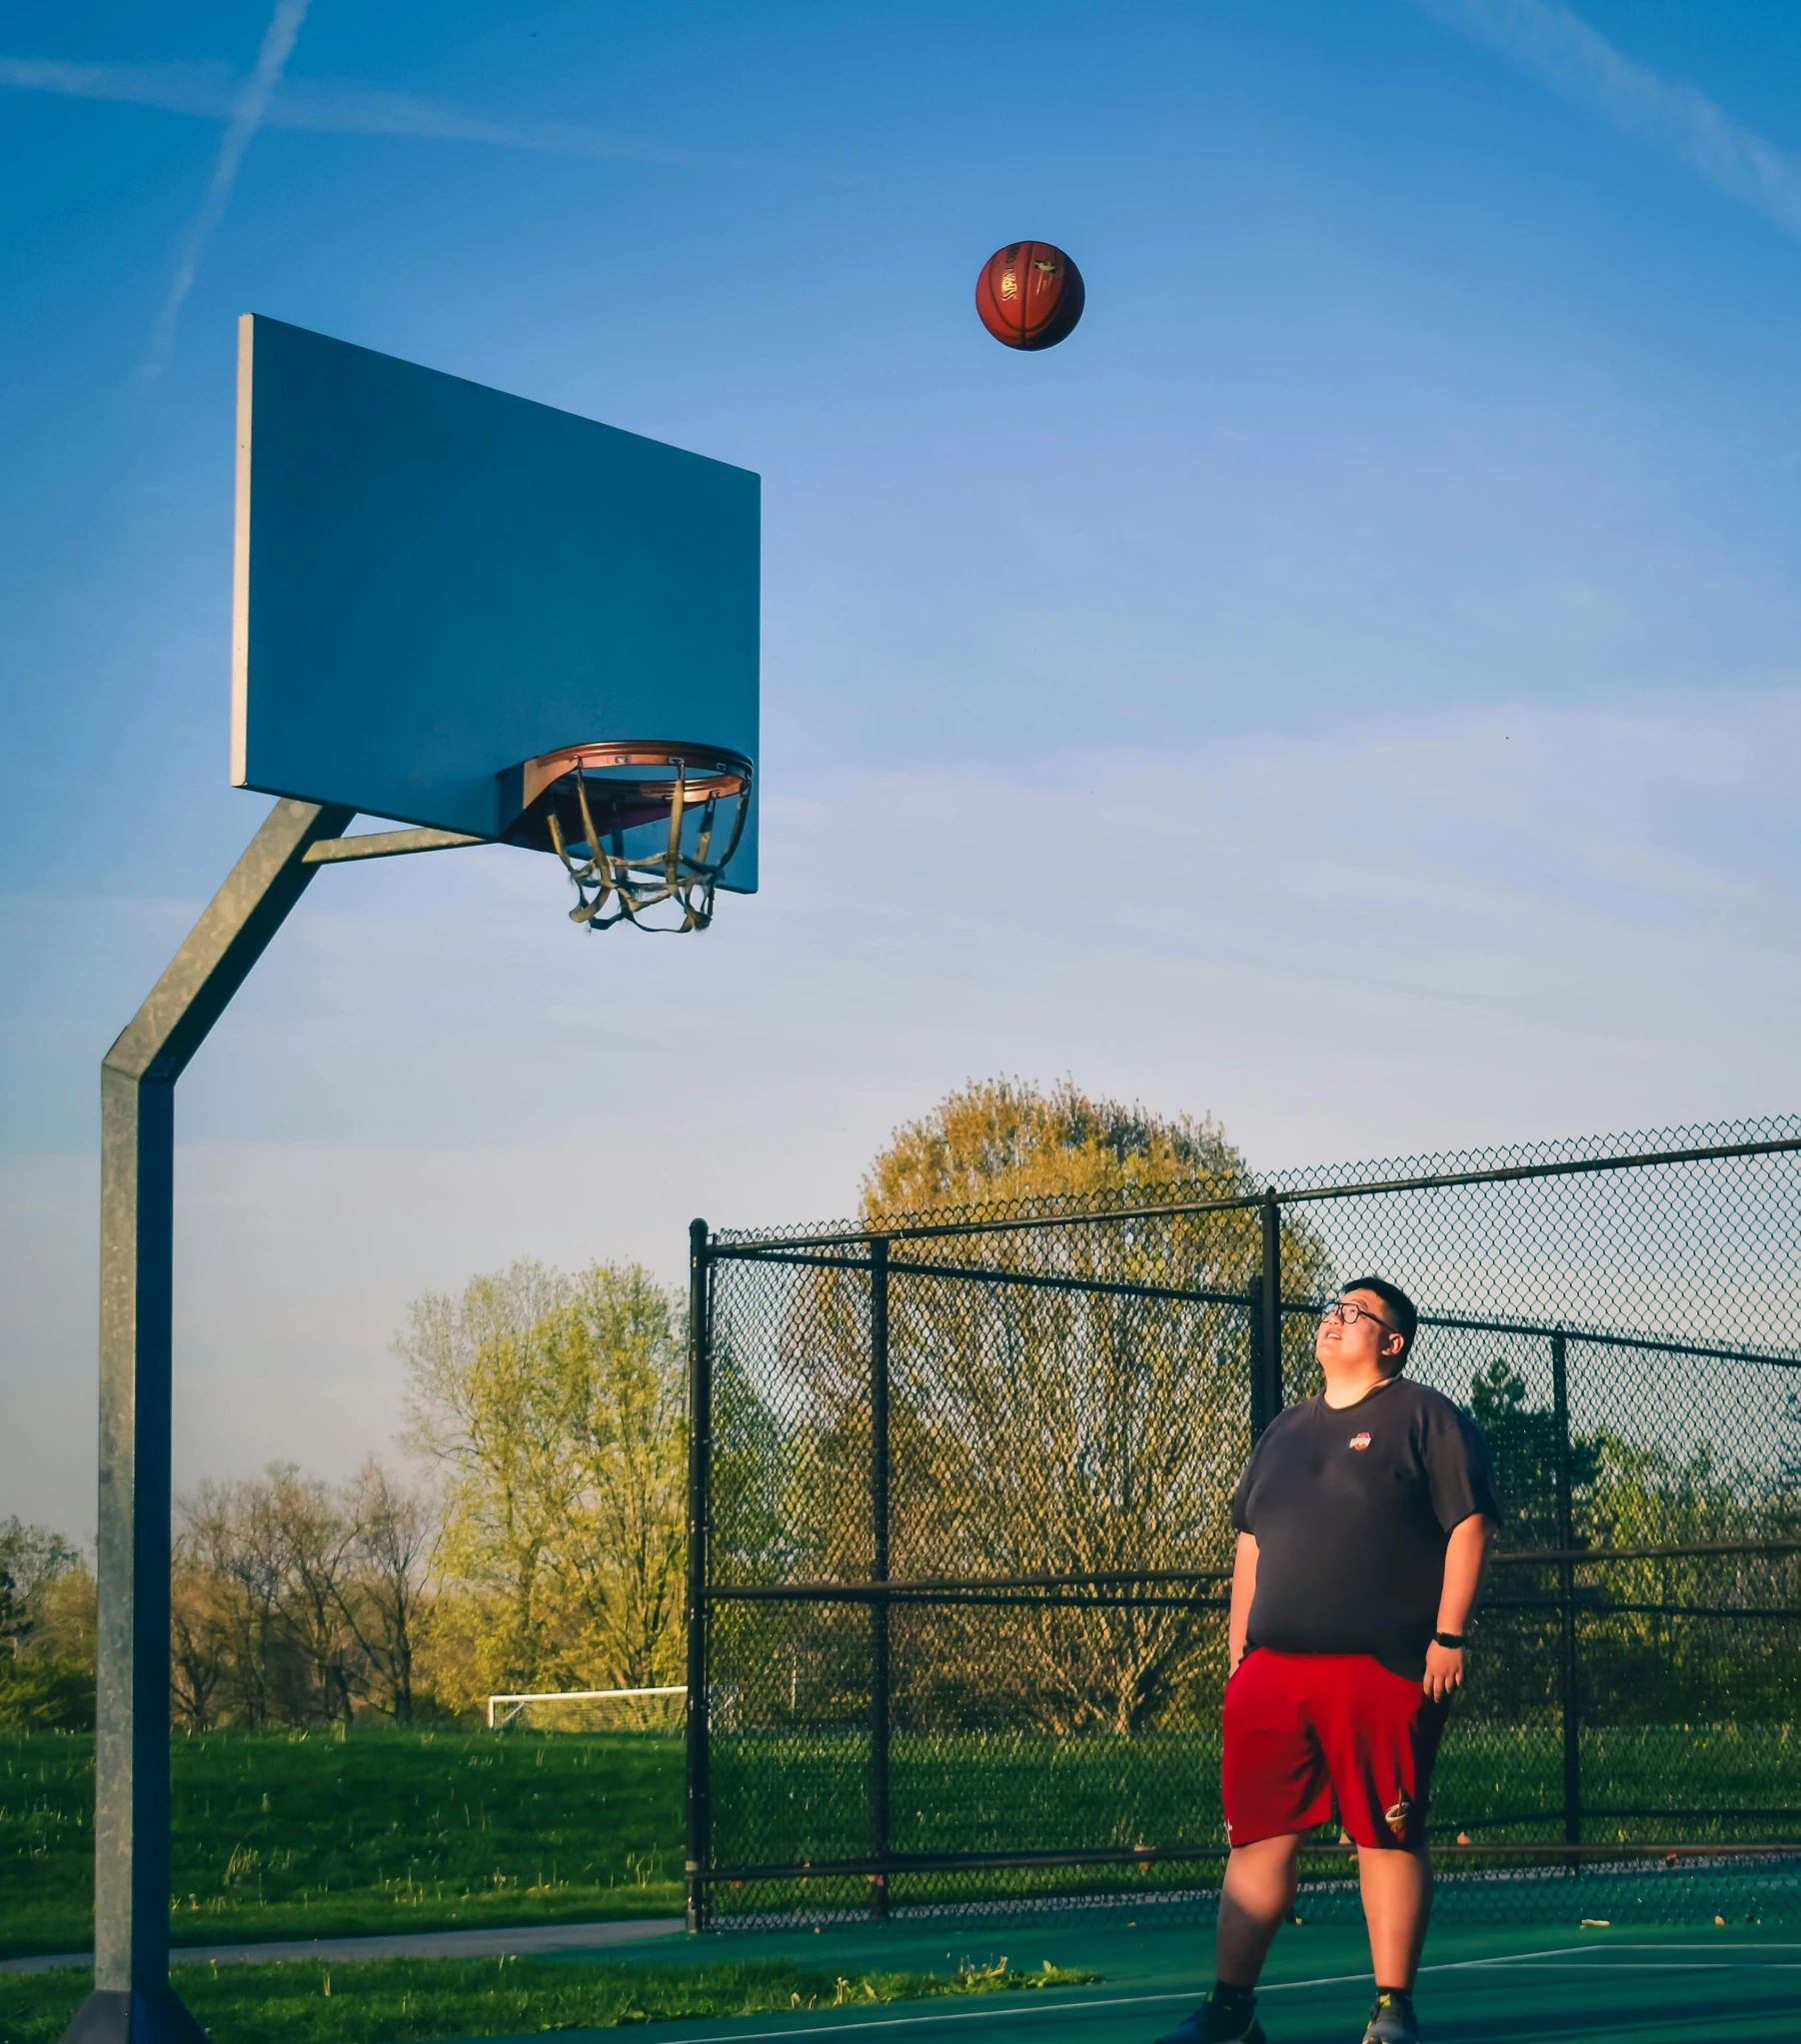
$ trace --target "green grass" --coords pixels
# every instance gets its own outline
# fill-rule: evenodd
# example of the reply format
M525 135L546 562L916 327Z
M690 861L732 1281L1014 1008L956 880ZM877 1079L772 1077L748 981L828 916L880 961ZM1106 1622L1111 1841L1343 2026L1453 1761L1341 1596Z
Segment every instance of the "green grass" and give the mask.
M172 1936L189 1944L667 1915L683 1908L683 1755L679 1737L369 1730L340 1739L321 1733L214 1733L173 1741ZM92 1735L41 1734L0 1740L0 1957L86 1948L92 1943Z
M723 2017L1090 1983L1099 1976L1046 1965L1038 1973L964 1967L950 1975L852 1971L834 1976L783 1959L645 1968L626 1963L508 1960L188 1965L173 1970L174 1986L216 2044L375 2044L383 2040L433 2040L639 2023L676 2018ZM85 1971L59 1969L39 1975L0 1977L0 2044L55 2044L92 1983Z
M366 1730L348 1735L218 1733L175 1740L171 1930L179 1945L677 1914L682 1906L683 1754L676 1736ZM893 1740L892 1839L899 1852L1219 1842L1217 1734L1163 1733L1132 1739L963 1735L942 1741L903 1731ZM1792 1827L1732 1811L1801 1807L1801 1741L1784 1725L1585 1730L1582 1747L1585 1800L1593 1811L1642 1807L1707 1815L1589 1819L1588 1842L1667 1839L1698 1843L1785 1837ZM85 1949L91 1944L92 1737L42 1734L0 1740L0 1956ZM714 1802L718 1858L731 1864L861 1857L868 1842L868 1742L856 1734L716 1732ZM1512 1726L1454 1717L1434 1789L1433 1831L1497 1842L1561 1839L1561 1741L1556 1725ZM1193 1870L1166 1863L1152 1873L1062 1869L931 1881L932 1892L1043 1892L1192 1884ZM817 1904L826 1890L817 1882L785 1900ZM867 1900L867 1884L848 1883L834 1900ZM766 1906L781 1898L767 1888L742 1898Z
M935 1738L916 1732L896 1733L891 1748L890 1836L900 1853L1223 1843L1217 1732L1197 1731L1063 1740L1037 1733ZM1584 1827L1587 1841L1748 1842L1792 1836L1792 1823L1738 1812L1801 1808L1801 1740L1787 1727L1749 1724L1714 1727L1609 1727L1585 1729L1581 1744L1584 1802L1595 1813L1634 1809L1670 1815L1594 1816ZM868 1740L858 1733L716 1733L713 1742L715 1841L720 1861L745 1865L860 1857L868 1839ZM1561 1841L1562 1745L1559 1726L1502 1724L1453 1717L1433 1787L1432 1824L1437 1836L1467 1830L1481 1842Z

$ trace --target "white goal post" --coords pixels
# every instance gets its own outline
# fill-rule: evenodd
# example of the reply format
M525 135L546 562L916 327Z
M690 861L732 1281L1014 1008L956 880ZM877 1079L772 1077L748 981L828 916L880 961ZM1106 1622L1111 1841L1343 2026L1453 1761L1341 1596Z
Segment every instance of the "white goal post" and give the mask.
M648 1699L664 1697L687 1696L686 1684L660 1687L612 1689L565 1692L527 1692L490 1695L488 1702L488 1724L490 1729L504 1728L513 1722L527 1706L536 1703L545 1703ZM511 1707L497 1718L497 1705Z

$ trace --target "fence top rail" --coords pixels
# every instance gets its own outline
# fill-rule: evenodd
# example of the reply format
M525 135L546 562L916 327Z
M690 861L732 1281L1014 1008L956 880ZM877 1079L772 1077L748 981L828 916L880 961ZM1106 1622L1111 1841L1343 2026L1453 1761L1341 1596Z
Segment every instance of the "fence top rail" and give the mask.
M1592 1326L1567 1320L1548 1322L1517 1316L1478 1317L1420 1311L1418 1327L1586 1343L1694 1358L1801 1367L1801 1349L1774 1344L1740 1345L1700 1342ZM1255 1293L1215 1288L1186 1287L971 1264L911 1262L890 1258L890 1274L956 1279L967 1283L1043 1287L1184 1303L1241 1307L1252 1303ZM784 1243L780 1251L768 1250L749 1260L782 1267L827 1267L868 1271L874 1267L871 1258L822 1254L795 1243ZM1278 1308L1282 1315L1310 1316L1322 1313L1330 1300L1283 1297Z
M1536 1549L1507 1549L1489 1553L1489 1565L1609 1563L1636 1560L1659 1560L1738 1555L1777 1554L1801 1551L1801 1536L1772 1536L1760 1538L1700 1540L1673 1544Z
M1738 1345L1698 1342L1589 1326L1572 1320L1546 1323L1505 1316L1485 1318L1423 1312L1417 1318L1420 1327L1550 1339L1559 1337L1570 1343L1642 1350L1706 1360L1723 1360L1801 1366L1801 1349L1774 1344ZM1283 1301L1283 1313L1315 1313L1323 1311L1326 1301Z
M1801 1151L1801 1135L1650 1151L1343 1182L1321 1186L1267 1187L1234 1195L1070 1212L1005 1213L938 1221L921 1218L861 1226L846 1224L811 1232L756 1234L729 1240L710 1234L703 1253L710 1260L782 1261L781 1252L909 1239L962 1237L1245 1210L1251 1208L1559 1177Z
M782 1579L708 1582L704 1593L709 1600L790 1599L800 1601L928 1599L933 1595L971 1592L1123 1586L1136 1584L1167 1585L1226 1580L1232 1573L1231 1565L1203 1564L1196 1566L956 1577ZM1801 1534L1630 1546L1506 1549L1490 1553L1490 1563L1541 1566L1801 1552Z
M916 1578L781 1580L770 1582L718 1582L707 1585L707 1596L727 1598L779 1594L799 1599L878 1595L887 1597L927 1596L935 1592L1089 1587L1146 1583L1158 1584L1229 1579L1233 1571L1230 1563L1187 1567L1042 1573L969 1577L932 1576Z

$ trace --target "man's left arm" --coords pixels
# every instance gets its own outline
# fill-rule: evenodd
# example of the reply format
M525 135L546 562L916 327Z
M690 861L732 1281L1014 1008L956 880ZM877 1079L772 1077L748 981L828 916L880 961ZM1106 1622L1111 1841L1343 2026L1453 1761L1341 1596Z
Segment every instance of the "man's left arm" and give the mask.
M1454 1635L1464 1634L1477 1599L1494 1525L1482 1512L1473 1512L1461 1520L1448 1535L1436 1628L1437 1632ZM1464 1679L1464 1649L1448 1648L1433 1641L1428 1647L1423 1687L1434 1701L1445 1700Z

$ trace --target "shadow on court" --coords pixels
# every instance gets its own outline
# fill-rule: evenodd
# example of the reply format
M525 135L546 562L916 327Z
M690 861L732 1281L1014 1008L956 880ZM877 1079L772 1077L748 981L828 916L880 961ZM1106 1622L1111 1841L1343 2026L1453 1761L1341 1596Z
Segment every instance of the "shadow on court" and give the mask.
M1430 1942L1415 2001L1429 2044L1629 2040L1642 2044L1801 2040L1801 1940L1792 1929L1446 1929ZM604 1957L655 1966L707 1957L787 1956L827 1974L867 1969L948 1972L962 1960L1035 1969L1045 1961L1099 1972L1102 1983L1087 1988L656 2026L663 2044L716 2039L785 2039L870 2031L886 2038L1008 2044L1152 2040L1198 2000L1207 1985L1210 1938L1199 1930L1064 1921L1012 1930L905 1923L822 1932L741 1932L610 1948ZM1356 2044L1372 1993L1362 1935L1350 1928L1302 1926L1283 1934L1266 1975L1258 2012L1272 2044Z

